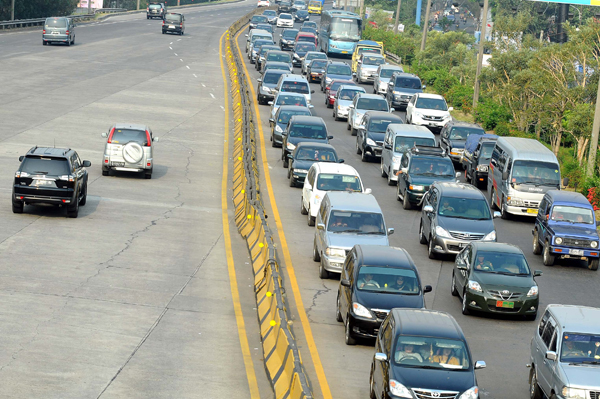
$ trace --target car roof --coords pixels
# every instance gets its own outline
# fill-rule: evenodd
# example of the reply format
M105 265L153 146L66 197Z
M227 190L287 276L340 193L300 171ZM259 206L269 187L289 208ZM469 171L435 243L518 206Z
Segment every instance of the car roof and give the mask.
M472 244L476 252L478 251L495 252L507 253L518 254L524 255L521 249L517 246L512 244L506 243L495 242L474 241Z
M314 125L321 125L326 126L325 122L324 121L321 117L316 116L300 115L293 115L289 122L291 125L292 121L292 120L297 123L307 124Z
M549 190L546 194L546 196L550 197L553 202L562 202L580 205L583 205L587 207L591 207L590 203L584 195L580 193L576 192L567 191L561 190Z
M443 96L437 94L425 93L418 93L416 94L418 97L425 98L436 99L440 99L445 100Z
M411 78L415 78L419 79L419 77L417 75L410 73L402 71L401 71L393 73L395 74L392 75L398 77Z
M308 51L306 54L307 57L310 54L322 54L326 57L327 56L323 53L319 51ZM325 60L325 58L321 59L324 60Z
M391 119L393 124L394 121L399 121L402 123L396 123L399 124L403 124L403 122L402 118L398 115L383 111L374 111L372 110L365 113L365 117L367 117L371 119L371 120L376 119ZM412 126L414 125L409 125Z
M370 40L361 40L357 42L357 46L363 45L367 46L368 45L373 46L377 46L381 47L382 46L378 43L374 41Z
M279 16L281 16L286 15L291 17L292 15L289 13L280 13Z
M508 154L519 160L533 160L543 162L554 163L558 162L553 152L538 140L516 137L501 137L496 141L496 146L499 146L505 150Z
M310 112L309 108L304 106L288 105L284 105L280 106L277 112L280 113L284 111L298 111L302 110L303 111L308 111L310 114Z
M362 89L362 92L366 93L366 91L363 87L355 85L347 84L349 85L343 84L338 87L338 91L344 89L350 89L356 91L361 91Z
M436 182L432 184L441 191L442 196L455 198L476 199L485 199L484 194L478 189L474 186L465 183L449 182Z
M348 63L340 61L332 61L328 64L331 65L344 65L349 66Z
M296 74L288 73L283 76L283 80L288 81L298 81L307 82L307 80L304 76Z
M274 50L269 50L268 53L273 54L289 54L289 52L287 52L279 50L276 50L272 49ZM278 46L274 45L272 46L276 47Z
M332 150L337 153L337 152L334 147L330 144L328 144L320 142L301 142L296 145L296 148L306 147L315 148L329 149Z
M400 72L404 71L402 70L404 69L400 66L395 65L391 64L383 64L379 67L382 69L394 69Z
M341 174L359 176L359 174L354 167L350 165L341 163L323 162L318 162L314 164L314 168L318 170L319 174L320 173Z
M436 310L420 309L395 308L391 310L391 314L397 322L396 325L396 334L411 336L420 336L452 339L465 340L463 332L453 317L448 313Z
M119 123L115 123L113 127L117 129L124 129L137 130L141 130L143 131L147 129L147 125L137 124Z
M265 66L270 65L268 66L277 65L289 67L289 63L278 61L267 61L265 65Z
M356 95L361 97L359 98L375 99L386 100L382 96L378 94L366 93L360 93Z
M484 130L481 126L475 123L473 123L462 121L454 120L449 122L450 123L452 127L466 127L477 128L483 130ZM489 136L495 136L496 138L496 140L498 136L492 135Z
M252 30L250 35L252 36L257 35L270 35L272 36L271 32L261 29L256 29L256 28Z
M563 332L593 333L597 334L600 333L600 308L574 305L551 304L546 307L556 318L560 325L562 326Z
M30 149L27 153L27 155L44 156L50 157L65 158L67 154L69 154L72 150L69 148L42 147L35 146Z
M363 245L357 244L355 247L357 253L362 260L362 263L371 266L385 266L399 268L411 269L416 270L416 266L407 251L403 248L387 246L373 245Z
M393 131L394 135L399 135L412 137L419 138L433 138L435 141L435 136L429 129L424 126L413 125L409 124L401 124L393 123L388 125L388 129Z
M349 210L359 212L374 212L381 213L381 209L376 199L372 194L368 194L356 192L336 191L328 191L325 197L329 197L329 201L333 210ZM333 164L336 165L345 165L343 164Z

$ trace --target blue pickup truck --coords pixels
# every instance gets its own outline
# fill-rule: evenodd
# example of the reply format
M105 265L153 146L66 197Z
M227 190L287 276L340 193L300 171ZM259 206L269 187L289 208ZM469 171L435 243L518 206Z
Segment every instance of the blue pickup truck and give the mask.
M598 270L600 251L598 247L599 239L594 210L587 199L581 193L554 190L550 190L544 196L540 204L533 231L533 253L538 255L543 253L543 263L547 266L552 266L556 258L563 259L580 259L588 262L588 268L592 270Z

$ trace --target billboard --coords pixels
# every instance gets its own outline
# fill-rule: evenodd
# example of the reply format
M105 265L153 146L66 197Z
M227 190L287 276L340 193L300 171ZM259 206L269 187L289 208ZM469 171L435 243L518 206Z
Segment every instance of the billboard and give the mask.
M103 8L103 1L105 0L80 0L78 4L78 8L90 8L90 1L91 3L91 8L94 9L99 9Z

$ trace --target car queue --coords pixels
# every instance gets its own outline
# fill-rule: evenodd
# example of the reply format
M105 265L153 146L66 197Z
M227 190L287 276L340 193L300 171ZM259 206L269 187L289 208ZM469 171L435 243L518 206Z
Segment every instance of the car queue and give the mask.
M448 255L456 256L450 291L459 297L462 314L482 312L517 316L536 321L539 308L539 290L536 280L543 272L531 269L521 249L498 241L493 218L520 215L536 217L533 233L533 253L544 253L544 264L549 266L557 259L583 259L593 271L598 267L598 236L591 206L581 194L572 193L562 197L559 163L549 150L535 140L491 137L479 126L455 121L443 96L423 93L425 88L418 76L404 72L402 67L388 64L377 54L364 53L359 59L355 74L346 62L328 59L325 55L308 57L294 57L294 64L301 71L282 74L272 89L270 133L273 148L281 146L281 158L292 188L301 186L300 211L314 228L313 260L318 263L319 278L329 278L332 274L341 275L335 308L337 321L344 323L345 343L352 346L362 338L376 339L376 352L371 366L370 393L372 398L406 398L437 397L467 399L480 397L474 370L485 367L485 362L473 360L461 329L451 316L443 312L424 310L423 295L432 289L421 284L417 266L405 249L390 247L388 238L395 230L387 226L383 212L356 170L336 156L323 157L323 153L335 154L335 143L322 119L311 115L315 105L309 92L281 104L277 99L287 90L283 83L293 77L304 90L304 82L318 82L336 121L343 120L356 140L356 149L363 162L379 159L382 176L388 179L404 209L421 208L419 243L428 245L429 258ZM558 388L541 384L533 367L529 377L532 395L550 395ZM299 29L283 29L279 39L280 50L294 50ZM470 184L458 182L463 164ZM564 394L580 388L566 384L557 390ZM373 94L367 94L359 83L373 83ZM406 110L407 123L393 112L398 109ZM311 124L319 125L318 138L308 129ZM558 359L555 337L553 351L546 359ZM433 370L445 370L444 384ZM292 110L303 113L301 118L288 114ZM596 342L597 335L590 335L585 342ZM310 74L314 62L320 72ZM542 320L550 314L545 310Z

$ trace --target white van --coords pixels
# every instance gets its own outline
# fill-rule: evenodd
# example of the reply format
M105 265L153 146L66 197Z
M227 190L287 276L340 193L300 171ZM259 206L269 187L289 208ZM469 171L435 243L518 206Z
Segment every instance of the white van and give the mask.
M322 200L328 191L345 191L371 193L371 189L365 189L358 173L351 165L326 162L317 162L312 165L305 179L302 191L301 206L301 213L307 215L308 225L313 226Z
M398 181L397 172L399 171L403 153L415 146L428 146L435 147L436 143L435 136L429 129L423 126L393 123L388 125L384 139L381 160L381 177L387 177L388 185L393 185Z
M259 29L253 29L246 35L247 39L246 44L246 52L250 57L252 48L255 41L260 39L273 41L273 35L269 32L265 30Z
M536 217L540 203L545 193L550 190L560 190L560 168L556 157L554 153L537 140L513 137L500 137L495 145L490 162L488 176L488 187L491 205L499 209L503 219L507 219L510 214Z

